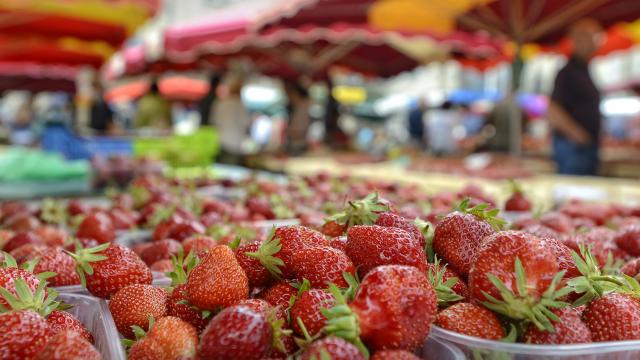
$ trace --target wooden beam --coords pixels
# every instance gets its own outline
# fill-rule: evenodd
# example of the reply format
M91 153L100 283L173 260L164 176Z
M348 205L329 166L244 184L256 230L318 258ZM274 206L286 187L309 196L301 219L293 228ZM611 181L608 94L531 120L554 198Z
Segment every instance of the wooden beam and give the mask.
M531 6L527 10L525 16L525 26L527 27L535 22L539 17L542 13L548 0L538 0L532 2Z
M493 35L508 35L505 30L491 24L486 23L483 19L477 17L471 14L464 14L457 19L462 24L472 29L477 30L481 30L486 31Z
M530 28L525 35L525 39L532 41L538 39L559 28L567 25L601 6L611 0L574 0L566 6L558 10L553 14Z

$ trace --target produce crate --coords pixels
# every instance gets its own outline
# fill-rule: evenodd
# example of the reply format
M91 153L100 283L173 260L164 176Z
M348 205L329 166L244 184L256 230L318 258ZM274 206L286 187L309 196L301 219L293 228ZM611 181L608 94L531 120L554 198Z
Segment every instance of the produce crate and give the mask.
M442 357L438 356L432 357L430 352L426 358L442 360L463 360L467 359L480 360L537 360L541 359L548 360L568 360L572 359L589 360L627 360L640 359L640 341L626 341L568 345L535 345L499 342L463 335L433 326L429 338L449 347L454 352Z
M189 135L176 135L168 137L136 138L133 143L133 154L136 156L147 156L165 161L171 165L176 167L193 166L207 166L212 163L219 150L218 135L214 129L209 127L202 127L196 133Z
M102 157L108 157L114 155L133 155L133 147L130 139L113 137L82 137L73 133L66 126L60 125L49 125L44 130L41 140L41 146L44 151L60 153L68 159L74 160L81 159L89 159L95 156Z
M73 305L73 308L68 311L79 319L93 335L95 340L95 346L104 359L115 360L125 360L126 356L123 348L120 342L120 338L106 301L93 297L79 294L65 293L61 293L58 298L66 303Z

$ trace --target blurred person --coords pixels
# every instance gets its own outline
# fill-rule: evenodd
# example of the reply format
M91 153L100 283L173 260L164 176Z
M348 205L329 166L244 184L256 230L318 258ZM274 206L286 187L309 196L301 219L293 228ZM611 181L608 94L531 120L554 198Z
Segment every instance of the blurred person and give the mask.
M94 80L93 89L93 99L90 110L90 120L89 127L97 133L100 134L105 134L113 130L115 125L113 112L109 105L104 98L104 90L102 85L98 80Z
M453 130L460 122L459 113L454 107L452 103L447 100L441 105L439 109L434 109L429 112L427 123L428 124L427 135L428 143L431 150L435 155L445 155L454 153L457 148Z
M556 78L547 116L553 132L553 152L559 174L584 175L597 175L599 163L599 147L601 122L600 103L600 95L589 72L589 61L598 48L598 41L600 26L594 20L581 20L571 28L570 35L573 45L573 53L565 66L561 69Z
M293 155L299 155L303 153L308 149L307 136L309 128L311 122L309 114L310 100L308 90L299 83L290 81L285 82L285 91L288 97L289 101L287 108L289 122L287 128L287 151Z
M202 98L198 104L199 113L200 113L201 124L206 125L204 124L210 125L209 121L211 117L211 111L215 104L217 97L217 90L220 83L221 78L220 74L216 73L212 73L209 79L210 88L207 94Z
M249 131L252 124L252 118L242 102L241 95L241 90L243 86L243 79L239 76L235 75L228 78L225 85L226 90L226 94L216 101L210 115L209 123L216 126L220 138L221 148L220 161L225 163L242 164L246 152L246 145L249 138Z
M423 148L425 144L425 136L424 115L426 110L428 106L425 98L420 98L411 108L408 115L408 131L411 139L414 144L416 144L419 148Z
M134 121L134 128L148 128L168 130L172 127L171 107L168 101L161 96L159 89L157 79L151 79L149 90L138 102L137 106L138 106Z
M486 126L491 128L488 133L490 134L486 142L483 147L492 152L510 152L512 144L511 142L512 126L517 125L516 121L522 122L525 117L518 103L515 91L509 91L494 107L491 112L487 117ZM517 113L518 115L516 119L512 119L514 114L513 107L517 107ZM524 130L524 126L520 126L520 130Z
M35 132L33 126L33 113L31 107L31 101L25 101L19 108L16 115L15 120L11 126L9 141L11 145L29 146L34 145L36 141Z

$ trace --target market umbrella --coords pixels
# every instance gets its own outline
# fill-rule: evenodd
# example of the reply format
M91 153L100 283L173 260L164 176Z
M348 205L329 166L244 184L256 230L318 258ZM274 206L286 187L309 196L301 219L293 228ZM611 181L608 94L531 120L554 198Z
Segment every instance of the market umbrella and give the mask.
M163 97L172 100L179 100L196 101L200 99L208 93L210 87L208 82L202 80L191 78L184 76L171 76L160 79L158 82L159 91ZM108 101L134 100L146 94L149 90L149 82L146 80L140 80L113 87L106 92L105 97Z
M75 92L75 80L78 73L78 69L74 67L54 65L45 65L34 63L0 61L0 92L8 90L26 90L34 92L43 91L62 91L71 93Z

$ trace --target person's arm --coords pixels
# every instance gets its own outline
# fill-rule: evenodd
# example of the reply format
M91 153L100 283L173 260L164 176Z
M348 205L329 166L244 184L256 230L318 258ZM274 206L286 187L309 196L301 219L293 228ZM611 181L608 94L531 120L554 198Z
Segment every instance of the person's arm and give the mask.
M554 101L550 101L547 116L549 123L552 128L578 144L589 144L592 140L590 136L586 130L580 126L562 106Z

